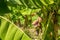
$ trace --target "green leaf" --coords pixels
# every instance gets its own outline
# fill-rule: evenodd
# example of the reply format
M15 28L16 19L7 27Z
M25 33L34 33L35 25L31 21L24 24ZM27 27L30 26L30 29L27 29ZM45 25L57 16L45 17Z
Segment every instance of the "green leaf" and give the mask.
M18 0L8 0L6 1L13 4L17 4L21 5L22 3Z
M31 40L31 38L30 38L18 27L11 22L7 19L1 16L0 17L1 21L0 28L0 38L3 40Z
M47 6L46 2L44 0L40 0L42 3L43 4L46 6Z
M31 9L23 9L25 10L20 10L21 14L24 15L30 15L31 11Z
M60 8L58 11L58 14L60 14Z

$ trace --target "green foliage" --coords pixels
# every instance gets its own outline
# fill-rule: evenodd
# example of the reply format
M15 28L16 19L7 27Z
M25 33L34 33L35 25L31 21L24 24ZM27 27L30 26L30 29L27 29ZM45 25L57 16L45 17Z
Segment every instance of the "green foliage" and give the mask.
M2 40L30 40L30 38L23 32L17 27L14 24L16 24L16 23L19 24L19 21L21 21L20 23L23 25L23 27L26 25L27 26L29 25L31 26L33 21L36 20L38 17L41 17L44 20L41 22L41 25L42 25L42 35L43 37L42 37L42 40L57 40L57 38L59 38L59 37L56 37L56 35L54 33L57 28L54 30L55 27L54 26L56 24L56 25L59 25L60 28L60 0L2 0L0 1L0 15L4 15L4 17L5 17L10 20L11 22L10 22L4 18L0 17L0 40L2 39ZM52 32L52 36L50 38L50 32ZM36 14L36 15L32 16L32 14ZM12 24L12 21L14 24ZM55 35L55 38L54 35ZM26 20L28 20L26 21ZM18 23L17 22L18 21ZM15 31L13 32L13 31ZM18 34L20 34L18 35ZM28 37L26 38L26 37ZM18 21L19 20L19 21ZM16 23L15 23L16 22ZM56 32L57 33L57 32ZM17 36L18 36L18 37ZM52 37L52 38L51 38ZM13 38L14 38L14 39Z
M0 0L0 15L3 15L6 13L9 13L10 11L7 6L6 2L4 0ZM3 13L4 14L2 14L2 13Z
M22 30L12 23L7 19L1 16L0 17L0 22L1 20L0 29L0 38L3 40L31 40Z

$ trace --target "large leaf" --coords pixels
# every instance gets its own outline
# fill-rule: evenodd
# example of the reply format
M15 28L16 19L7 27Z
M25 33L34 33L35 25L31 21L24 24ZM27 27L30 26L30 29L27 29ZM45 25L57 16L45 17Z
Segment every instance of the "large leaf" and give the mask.
M31 38L30 38L19 28L7 19L1 16L0 17L0 40L31 40Z

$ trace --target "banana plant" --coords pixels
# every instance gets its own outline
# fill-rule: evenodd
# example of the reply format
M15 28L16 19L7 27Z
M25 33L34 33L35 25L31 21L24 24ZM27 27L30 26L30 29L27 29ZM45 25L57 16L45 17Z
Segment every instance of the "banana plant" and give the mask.
M0 16L0 40L31 40L31 38L26 35L22 30L10 21L4 17Z
M41 24L42 24L42 32L43 32L43 35L42 35L42 40L58 40L58 27L60 27L60 21L59 20L60 20L60 0L4 0L3 1L1 0L0 5L1 5L0 9L2 9L1 13L3 13L4 12L4 15L6 12L4 12L4 10L3 10L3 6L8 6L6 7L7 10L9 7L10 13L14 14L14 12L21 12L22 15L28 15L29 16L31 11L32 11L32 8L33 10L40 9L40 11L38 10L37 11L39 11L39 12L37 13L38 16L42 17L43 20ZM3 3L6 5L3 5ZM5 8L5 7L4 8ZM13 12L13 13L12 12ZM33 12L32 13L33 13ZM3 14L2 14L3 15ZM48 34L47 33L48 33Z

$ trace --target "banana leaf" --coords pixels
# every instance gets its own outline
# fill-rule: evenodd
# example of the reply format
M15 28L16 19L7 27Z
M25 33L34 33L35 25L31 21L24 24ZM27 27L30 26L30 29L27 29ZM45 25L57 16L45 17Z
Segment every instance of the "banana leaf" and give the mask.
M30 40L32 39L28 36L18 27L7 19L1 16L0 17L0 40Z

